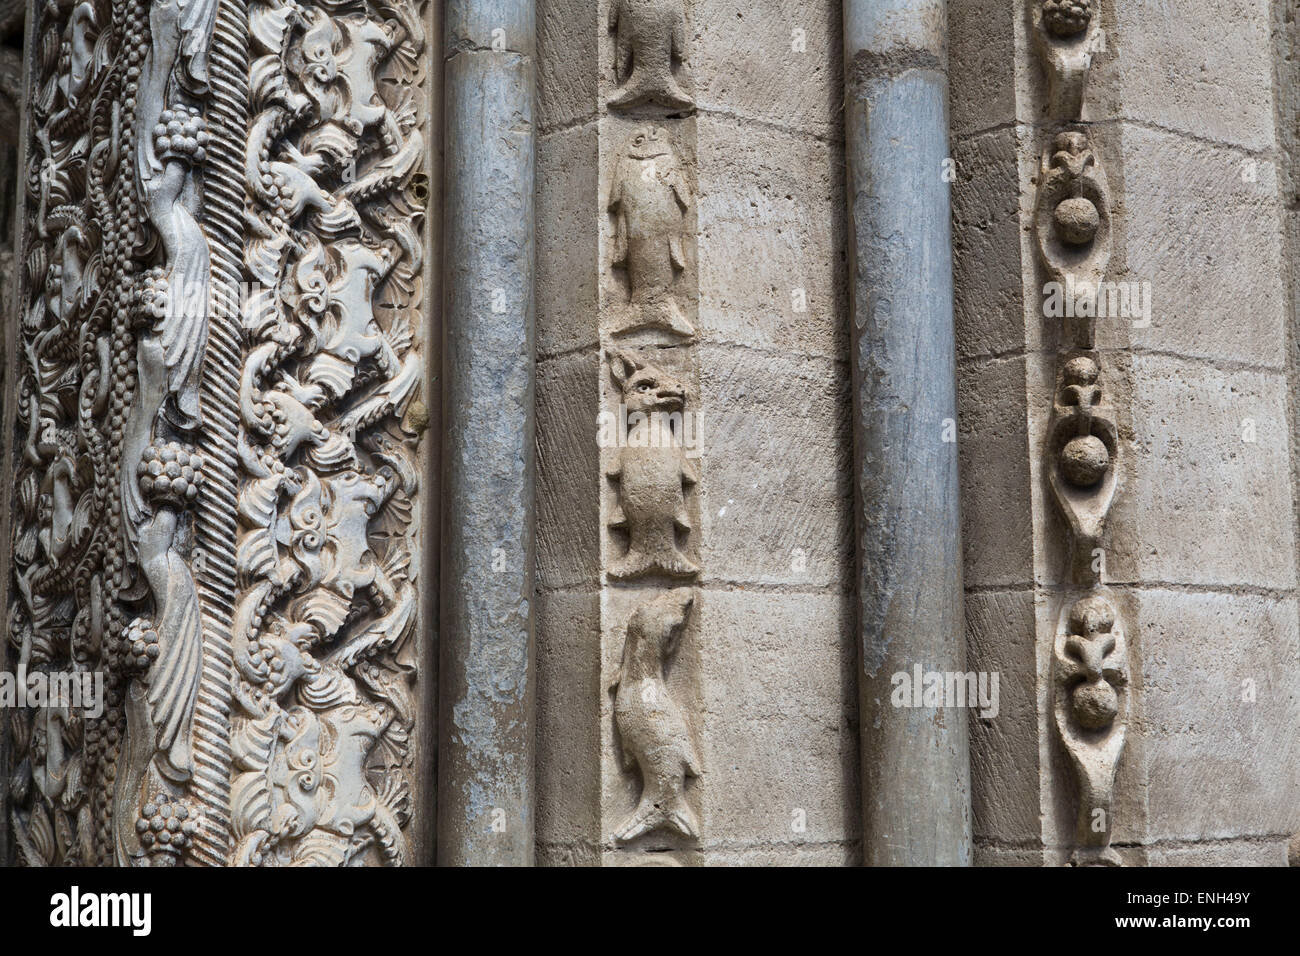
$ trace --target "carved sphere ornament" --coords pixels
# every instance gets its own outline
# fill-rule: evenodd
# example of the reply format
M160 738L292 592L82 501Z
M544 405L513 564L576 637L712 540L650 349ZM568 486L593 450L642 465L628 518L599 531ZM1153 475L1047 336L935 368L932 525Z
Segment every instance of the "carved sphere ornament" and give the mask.
M1109 452L1104 443L1093 434L1074 438L1067 443L1061 454L1061 467L1068 481L1076 487L1085 488L1097 483L1105 474L1110 462Z
M1078 685L1073 692L1073 712L1080 725L1089 730L1099 730L1109 726L1118 713L1118 696L1114 688L1104 680L1100 679Z
M1085 197L1073 197L1062 201L1055 207L1053 218L1054 225L1061 239L1071 245L1080 246L1085 245L1094 239L1100 224L1100 215L1095 205Z

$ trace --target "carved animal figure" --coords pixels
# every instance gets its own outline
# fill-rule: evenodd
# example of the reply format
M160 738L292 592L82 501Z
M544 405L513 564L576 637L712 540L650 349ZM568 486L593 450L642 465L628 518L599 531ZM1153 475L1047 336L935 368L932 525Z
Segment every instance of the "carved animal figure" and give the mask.
M268 699L263 706L253 703L258 719L243 723L231 742L238 771L232 786L233 827L238 840L234 856L237 865L343 866L373 843L386 864L401 865L406 857L406 844L389 794L377 793L367 777L366 765L377 740L394 718L395 710L365 701L345 671L330 663L317 663L306 650L310 628L292 625L262 635L259 645L275 664L267 682L274 695L283 696L295 690L300 704L282 707Z
M627 842L663 826L691 840L699 836L699 823L685 796L686 778L700 775L700 762L683 714L670 695L665 680L665 667L680 641L682 629L694 596L688 588L677 588L635 609L629 622L621 667L611 689L615 691L615 719L621 742L621 753L625 770L639 769L642 779L642 792L636 809L615 832L616 841Z
M616 79L622 84L607 102L613 108L627 108L647 103L656 103L674 109L690 109L694 107L693 99L681 89L674 76L673 65L682 63L687 56L685 15L682 0L614 0L610 7L609 28L616 33Z
M616 578L629 578L656 571L681 578L697 574L698 568L677 545L678 535L689 535L692 527L686 505L686 493L698 480L694 467L685 454L677 433L668 427L649 429L649 420L662 421L684 412L685 388L664 370L642 363L629 353L616 350L610 356L611 374L621 389L630 424L639 418L646 440L621 447L607 474L619 483L618 505L610 519L610 527L625 530L629 536L628 552L611 565L609 575Z
M684 240L692 198L667 129L648 125L635 130L626 141L619 160L610 194L609 209L615 220L613 265L626 267L631 290L631 315L615 329L616 334L644 327L662 328L692 338L696 329L682 312L673 295L678 273L685 268Z

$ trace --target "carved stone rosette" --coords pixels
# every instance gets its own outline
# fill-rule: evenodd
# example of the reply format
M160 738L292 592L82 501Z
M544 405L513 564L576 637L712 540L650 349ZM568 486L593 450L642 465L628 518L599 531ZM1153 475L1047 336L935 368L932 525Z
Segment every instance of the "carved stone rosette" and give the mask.
M614 67L605 100L609 114L602 122L602 202L607 214L599 335L604 359L601 458L604 477L602 562L606 596L603 602L612 676L604 682L609 695L602 710L613 717L608 738L615 778L602 802L608 812L602 825L606 850L632 866L651 858L643 850L690 851L702 837L697 777L703 773L695 739L692 692L697 594L691 585L700 575L698 386L693 346L698 313L693 108L686 59L686 14L681 0L610 0L608 20Z
M232 0L60 0L36 7L22 258L20 360L7 420L14 423L8 629L17 671L102 673L105 705L12 708L11 828L21 858L31 864L396 864L406 860L416 712L414 692L420 499L416 480L423 370L426 61L423 11L415 0L321 0L311 3Z
M1050 491L1069 529L1067 583L1051 653L1053 722L1078 784L1074 864L1120 864L1119 855L1111 848L1113 784L1124 744L1128 715L1128 653L1121 611L1104 586L1103 532L1116 491L1120 448L1116 413L1106 394L1102 357L1096 348L1096 320L1112 247L1110 189L1084 113L1084 93L1093 55L1101 40L1099 0L1031 0L1032 27L1047 75L1048 146L1043 151L1033 216L1039 254L1048 282L1043 291L1043 314L1048 322L1059 322L1060 349L1052 411L1047 425L1045 470Z

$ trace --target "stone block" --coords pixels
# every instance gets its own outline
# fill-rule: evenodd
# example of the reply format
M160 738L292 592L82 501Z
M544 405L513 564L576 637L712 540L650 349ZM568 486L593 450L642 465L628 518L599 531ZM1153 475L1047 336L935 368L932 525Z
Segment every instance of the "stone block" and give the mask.
M705 341L737 343L754 347L833 356L846 353L847 272L843 150L842 146L720 116L703 115L698 118L700 328Z
M700 405L704 443L700 486L704 580L734 582L742 586L783 584L801 589L842 589L852 567L851 455L848 368L828 360L735 348L700 346Z

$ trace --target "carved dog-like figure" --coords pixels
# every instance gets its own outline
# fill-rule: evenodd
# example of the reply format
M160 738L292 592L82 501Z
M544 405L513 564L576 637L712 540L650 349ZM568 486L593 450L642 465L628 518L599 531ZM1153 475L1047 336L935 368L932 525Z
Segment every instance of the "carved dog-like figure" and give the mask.
M677 431L659 424L680 417L685 403L685 391L681 383L660 368L642 362L625 351L615 349L609 357L612 377L620 387L631 427L627 446L621 447L606 474L619 483L618 504L608 524L629 534L628 552L610 565L609 573L612 578L630 578L657 571L674 577L691 577L699 570L677 544L678 534L688 535L692 529L685 496L698 479L693 465L686 456Z
M615 719L621 742L621 752L625 769L639 768L642 779L642 792L636 809L616 831L615 840L625 843L663 826L691 840L698 837L699 823L685 796L686 778L700 775L700 761L683 714L670 695L665 678L665 667L680 641L686 616L693 603L693 594L689 588L677 588L635 609L629 621L622 663L612 687L615 692Z

